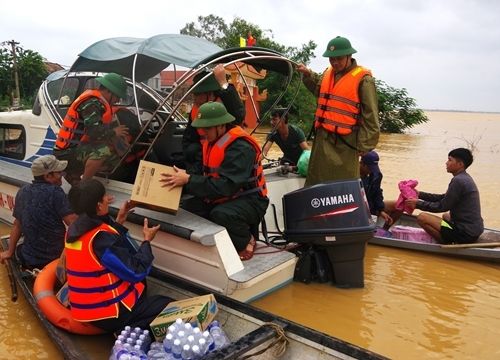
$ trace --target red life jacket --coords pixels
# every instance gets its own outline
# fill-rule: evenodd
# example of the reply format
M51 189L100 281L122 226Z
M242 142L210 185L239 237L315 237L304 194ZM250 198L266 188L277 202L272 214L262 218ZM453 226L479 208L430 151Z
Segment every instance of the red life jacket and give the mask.
M104 107L105 111L102 117L103 124L110 124L113 116L113 111L107 100L102 95L100 91L96 89L85 91L72 103L67 112L60 129L56 140L55 147L61 150L66 149L70 146L88 142L88 137L85 133L83 121L79 116L77 109L82 103L90 98L94 97L98 99Z
M111 318L117 318L119 314L119 303L121 302L127 309L131 310L144 290L144 284L140 282L134 284L121 279L102 265L93 250L93 242L96 235L101 231L118 234L117 230L104 223L81 236L76 242L71 243L65 242L67 277L69 289L69 299L71 307L71 314L74 319L80 321L93 321Z
M358 91L360 82L364 76L371 75L370 70L357 66L340 78L336 84L334 80L334 69L330 66L325 72L322 79L315 118L315 128L322 127L327 131L341 135L350 135L360 122L360 101Z
M221 164L223 163L227 147L237 139L242 138L251 144L255 150L256 154L254 161L254 165L252 173L248 180L248 185L240 189L237 193L230 197L225 197L208 201L212 203L222 203L241 196L256 192L262 197L267 197L267 189L260 158L261 150L259 144L244 130L239 126L234 126L213 144L209 144L206 140L203 145L203 155L204 175L218 178Z

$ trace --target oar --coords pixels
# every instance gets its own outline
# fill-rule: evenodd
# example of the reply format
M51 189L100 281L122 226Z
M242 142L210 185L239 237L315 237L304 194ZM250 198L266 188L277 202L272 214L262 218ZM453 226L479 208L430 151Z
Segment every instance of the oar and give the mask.
M11 259L7 259L5 260L5 264L7 271L11 289L11 301L16 302L18 297L17 288L17 284L15 280L13 275L12 268ZM0 247L3 252L3 244L0 243Z
M483 248L496 247L500 247L500 242L492 242L488 243L478 243L458 244L451 244L447 245L441 244L440 247L445 248Z

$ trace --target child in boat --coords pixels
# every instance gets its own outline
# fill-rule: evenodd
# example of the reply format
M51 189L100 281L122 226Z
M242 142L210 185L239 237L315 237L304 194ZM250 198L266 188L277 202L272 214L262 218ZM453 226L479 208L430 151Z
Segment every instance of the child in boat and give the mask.
M417 221L422 228L441 244L462 243L475 243L484 230L483 220L481 214L479 191L473 179L465 170L473 163L473 156L470 150L463 148L458 148L449 152L446 167L447 172L454 175L445 194L433 194L420 191L417 199L409 199L405 201L405 205L418 209L435 213L446 212L440 217L427 213L418 214Z
M69 299L71 307L71 316L76 320L90 323L108 332L114 332L128 325L145 329L172 299L159 295L146 297L146 278L152 266L153 256L150 243L158 232L160 225L149 227L147 219L144 219L143 233L144 238L137 250L129 241L126 228L122 225L134 204L128 200L123 204L115 220L108 215L108 207L113 198L107 194L103 185L95 179L83 181L72 187L68 195L71 203L79 216L68 228L65 245L67 278L69 289Z
M379 155L374 151L369 151L360 158L360 174L363 185L368 202L371 214L382 218L387 226L392 225L393 221L392 217L388 213L384 202L383 193L381 186L383 175L381 172L378 164L379 160Z

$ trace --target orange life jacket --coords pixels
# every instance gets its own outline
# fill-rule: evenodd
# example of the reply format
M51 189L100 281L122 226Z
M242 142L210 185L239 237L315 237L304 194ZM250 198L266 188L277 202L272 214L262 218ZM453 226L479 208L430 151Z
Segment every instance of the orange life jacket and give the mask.
M140 282L134 284L123 280L118 277L102 265L93 250L92 244L96 235L102 231L118 234L117 230L104 223L84 234L75 242L65 244L67 276L71 314L74 319L80 321L93 321L111 318L117 318L119 314L119 303L121 302L127 309L131 310L144 290L144 284Z
M350 135L360 122L360 101L358 91L360 82L364 76L371 75L370 70L357 66L340 78L336 84L334 80L334 69L330 66L325 72L322 79L315 118L315 128L323 127L327 131L341 135Z
M203 147L203 157L204 173L206 176L219 177L220 166L224 160L226 149L231 144L237 139L242 138L251 144L255 150L256 154L254 161L254 165L252 173L248 180L247 186L240 189L237 193L230 197L225 197L208 201L212 203L222 203L241 196L256 192L262 197L267 197L267 189L262 166L260 159L261 150L259 144L244 130L239 126L234 126L213 144L209 144L208 142L204 142Z
M90 98L95 97L103 104L105 111L102 117L102 122L105 124L110 124L113 117L113 110L99 90L95 89L85 91L72 103L67 112L60 129L55 144L56 148L62 150L75 145L88 142L88 137L85 133L83 121L79 116L77 109L82 103Z

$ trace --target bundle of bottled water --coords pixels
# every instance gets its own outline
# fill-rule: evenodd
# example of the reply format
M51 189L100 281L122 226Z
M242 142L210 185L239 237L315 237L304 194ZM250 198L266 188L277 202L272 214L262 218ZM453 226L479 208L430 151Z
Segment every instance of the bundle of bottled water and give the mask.
M150 347L151 341L149 330L143 330L137 326L133 329L129 326L125 326L125 327L118 336L113 347L109 360L144 360L148 358L146 354Z
M180 359L185 360L193 360L202 359L204 355L212 351L222 348L230 343L228 338L220 326L219 321L213 321L207 328L207 330L202 332L198 327L192 327L190 323L183 322L182 319L178 319L169 327L163 343L152 343L149 351L147 355L149 359L162 360Z

